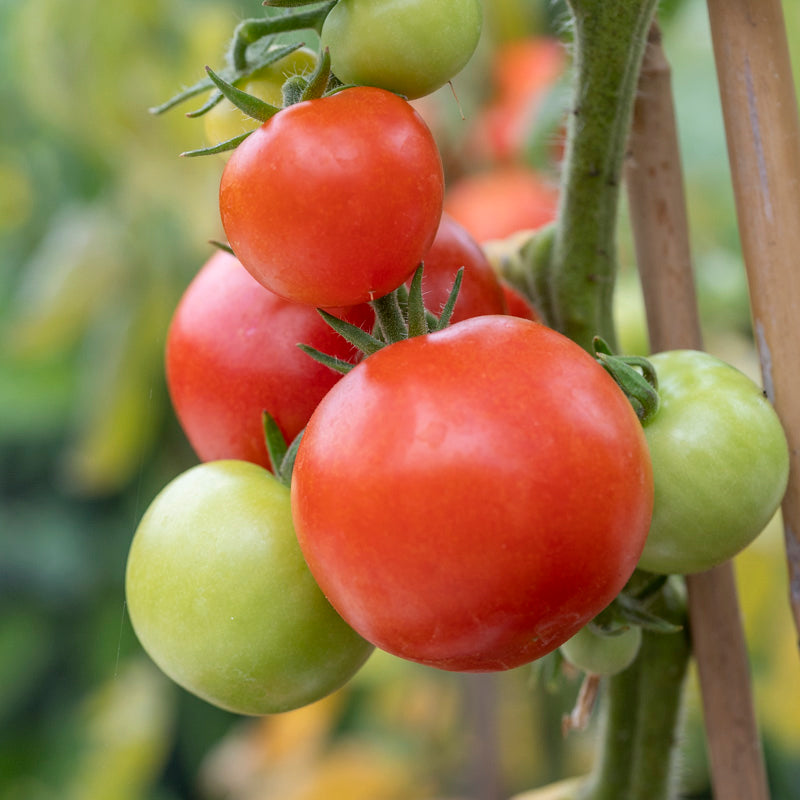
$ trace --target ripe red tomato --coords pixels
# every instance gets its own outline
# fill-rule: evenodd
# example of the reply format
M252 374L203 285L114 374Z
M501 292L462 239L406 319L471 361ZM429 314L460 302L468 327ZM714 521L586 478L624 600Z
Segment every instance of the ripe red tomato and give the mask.
M505 281L501 281L501 285L504 293L506 303L507 313L511 315L535 321L541 321L539 314L530 302L516 289Z
M290 303L264 288L230 255L219 250L198 273L178 305L168 332L166 351L166 372L171 399L179 420L200 460L241 459L269 467L261 419L263 410L269 411L288 440L300 433L319 401L341 376L301 352L296 345L301 342L351 362L357 358L354 349L325 323L313 307ZM350 322L370 329L374 316L368 304L337 312Z
M426 307L437 315L446 302L458 271L463 266L464 271L458 296L451 319L453 323L478 315L506 313L506 306L502 287L491 265L483 251L467 230L448 215L444 214L434 241L424 260L422 287Z
M423 120L405 100L385 90L369 87L357 87L288 107L264 123L232 153L221 178L220 210L227 237L238 258L260 283L286 299L322 307L355 305L387 294L401 285L419 264L433 241L442 214L443 172L437 145Z
M503 238L522 230L539 228L553 221L557 216L558 190L534 171L523 167L511 166L466 176L451 186L447 192L444 208L480 242Z
M445 669L468 671L504 670L531 661L561 645L616 597L637 564L649 527L653 497L652 473L644 432L628 400L601 366L575 343L541 324L509 316L481 316L437 332L392 344L365 359L329 392L312 415L300 446L292 481L293 517L302 551L323 592L346 621L366 639L397 656Z

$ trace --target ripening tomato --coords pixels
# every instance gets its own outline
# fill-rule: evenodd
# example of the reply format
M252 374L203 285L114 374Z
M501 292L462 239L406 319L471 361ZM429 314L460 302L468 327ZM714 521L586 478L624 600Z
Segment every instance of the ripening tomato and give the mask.
M638 654L642 639L642 629L637 626L629 627L613 634L605 635L596 632L589 626L585 626L559 648L566 660L574 666L590 674L608 676L616 674L624 670L632 664Z
M464 268L462 281L451 321L455 322L480 315L505 313L506 307L503 289L490 263L480 246L467 231L447 214L443 214L434 242L424 258L422 286L426 308L438 315L448 298L458 270Z
M236 87L276 107L281 107L283 103L282 86L290 76L310 74L315 69L317 57L313 50L306 47L302 47L256 71ZM205 134L208 145L214 145L223 142L257 127L260 123L242 112L224 97L211 109L203 115Z
M504 293L506 304L507 313L511 315L535 321L541 321L539 314L535 308L523 294L505 281L501 281L501 285Z
M507 669L531 661L558 647L611 602L628 580L638 560L651 519L652 469L643 430L628 400L605 370L575 343L543 325L513 316L476 316L438 332L389 345L363 360L325 396L310 420L299 449L292 481L292 509L299 541L309 567L331 603L356 631L379 647L401 657L449 670L482 671Z
M520 231L539 228L553 221L557 217L558 189L534 171L520 166L509 166L465 176L450 186L445 199L444 209L469 231L478 242L505 238Z
M788 446L779 418L760 388L739 370L706 353L678 349L649 357L657 372L661 402L659 410L645 428L654 468L655 496L652 524L640 563L642 569L658 573L693 573L707 570L734 556L759 535L780 505L787 485L789 465Z
M326 17L321 34L321 45L329 49L333 73L345 83L362 84L380 87L412 99L427 95L447 83L466 65L477 47L482 27L482 8L480 0L340 0Z
M289 490L259 466L239 461L221 461L198 465L177 477L161 491L143 516L131 544L126 571L127 610L139 641L156 664L174 681L210 703L240 714L265 714L285 711L314 702L343 685L363 665L373 648L346 625L323 596L304 563L292 525Z
M269 467L262 423L262 411L269 411L288 441L301 431L319 401L341 376L303 353L296 345L303 343L344 360L356 361L357 351L329 327L313 307L288 302L261 286L232 255L218 250L196 275L177 306L168 333L166 349L166 374L171 401L183 429L200 460L241 459ZM375 316L367 304L347 309L333 310L339 317L370 330Z
M443 169L437 146L424 121L406 101L390 92L370 87L355 87L324 97L291 105L268 120L235 149L223 172L220 189L220 212L229 243L242 263L260 283L286 299L321 307L355 305L387 294L402 284L420 263L435 237L441 215L443 196Z

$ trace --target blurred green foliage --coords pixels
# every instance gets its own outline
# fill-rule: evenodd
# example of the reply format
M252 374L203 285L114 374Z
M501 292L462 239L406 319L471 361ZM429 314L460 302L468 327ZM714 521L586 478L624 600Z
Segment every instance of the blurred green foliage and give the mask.
M346 691L304 712L260 721L244 721L195 700L169 683L143 655L126 619L123 588L125 558L134 527L150 500L167 481L195 461L169 407L163 376L163 346L170 315L183 289L211 251L207 241L221 236L216 201L221 159L180 160L177 153L202 145L202 124L174 111L155 119L146 110L201 77L204 63L218 64L236 21L260 14L260 4L243 0L152 0L110 5L99 0L0 2L0 339L0 800L170 800L217 797L348 798L499 796L587 769L592 731L560 741L560 719L577 691L575 679L551 695L532 683L530 669L474 680L428 671L378 655ZM704 5L673 0L662 5L665 45L673 64L700 294L710 350L753 371L747 303ZM798 701L797 659L780 581L780 536L773 531L740 565L743 598L775 800L787 800L800 782L800 732L783 711ZM564 3L486 0L487 32L474 64L455 82L466 115L491 93L489 64L494 47L519 37L563 32ZM631 254L623 224L623 268L618 310L624 340L646 344ZM686 784L698 798L708 796L697 703L691 704L684 757ZM791 42L800 46L800 7L786 3ZM458 137L442 136L445 160L455 171L465 165L448 149ZM436 99L464 126L450 93Z

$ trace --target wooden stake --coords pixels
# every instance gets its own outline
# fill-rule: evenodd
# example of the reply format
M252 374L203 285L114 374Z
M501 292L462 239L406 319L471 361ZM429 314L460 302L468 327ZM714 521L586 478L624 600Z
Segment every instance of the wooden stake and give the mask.
M800 349L797 342L800 325L800 127L781 0L707 0L743 254L748 277L755 338L759 354L764 387L782 421L790 446L790 484L782 508L789 573L789 594L796 627L800 633Z
M652 351L683 348L701 349L702 341L690 254L689 235L669 65L664 56L657 27L653 26L641 70L626 172L632 226L647 315ZM687 577L693 646L700 680L715 797L728 799L765 800L769 795L753 705L746 645L741 621L732 565L727 563L708 572Z

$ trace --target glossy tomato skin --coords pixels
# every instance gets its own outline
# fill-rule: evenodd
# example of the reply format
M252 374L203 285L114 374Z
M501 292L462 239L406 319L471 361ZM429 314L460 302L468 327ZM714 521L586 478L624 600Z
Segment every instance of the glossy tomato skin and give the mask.
M169 392L177 417L200 460L239 459L269 467L262 423L262 411L269 411L288 441L293 439L303 428L317 404L341 376L313 360L296 346L301 342L344 360L355 361L358 353L326 324L315 308L286 301L260 285L234 257L220 250L202 267L185 292L175 312L168 332L165 363ZM369 330L375 317L367 304L347 309L334 310L338 316Z
M302 550L323 591L344 618L370 642L401 657L448 670L487 671L516 667L555 649L606 606L628 580L638 560L650 521L653 481L644 433L629 403L608 374L571 340L537 323L509 316L483 316L464 321L440 332L391 345L366 358L329 393L312 416L299 450L292 483L293 516Z
M479 0L340 0L329 13L322 28L321 46L329 48L333 73L343 82L377 86L413 99L426 95L443 86L465 66L477 47L482 27L482 6Z
M707 353L678 349L649 357L657 372L661 402L659 411L645 429L654 467L655 497L652 524L640 563L642 569L658 573L693 573L710 569L735 555L758 536L779 506L787 485L789 464L788 448L779 418L759 387L745 374Z
M503 289L489 261L481 248L467 230L448 215L443 214L435 239L424 260L422 285L425 304L427 309L438 315L449 297L458 270L463 267L464 271L458 296L451 320L455 322L480 315L505 313L506 307Z
M420 263L435 237L441 214L443 198L443 174L440 156L432 134L416 111L403 99L379 88L357 87L288 107L264 123L234 151L223 172L220 188L220 211L225 232L237 257L261 284L288 300L322 307L355 305L387 294L401 285Z
M254 715L281 712L313 702L343 685L363 664L373 649L343 622L323 596L306 567L293 530L288 489L259 466L239 461L220 461L196 466L176 478L156 497L139 524L130 549L126 573L127 610L138 639L154 661L172 680L210 703L237 713Z

